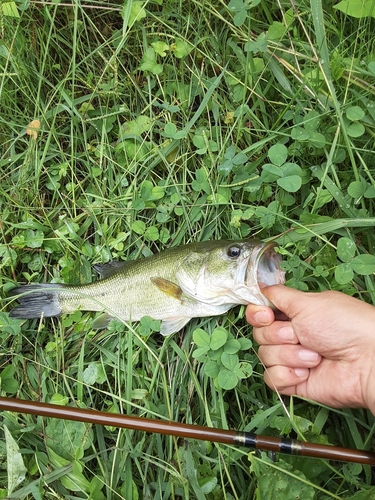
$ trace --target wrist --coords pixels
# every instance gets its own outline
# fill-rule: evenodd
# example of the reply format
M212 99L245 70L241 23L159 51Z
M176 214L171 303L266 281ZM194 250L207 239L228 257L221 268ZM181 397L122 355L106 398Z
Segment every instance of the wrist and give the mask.
M374 357L371 363L371 369L369 370L369 374L365 377L363 398L364 398L366 408L367 408L371 411L374 416L375 414L375 386L374 382L375 372L373 364Z
M362 322L360 323L362 340L362 352L360 368L361 370L360 382L362 390L362 396L364 403L364 407L368 409L375 415L375 351L375 333L374 329L375 321L375 307L368 304L362 303L362 307L359 315L362 317Z

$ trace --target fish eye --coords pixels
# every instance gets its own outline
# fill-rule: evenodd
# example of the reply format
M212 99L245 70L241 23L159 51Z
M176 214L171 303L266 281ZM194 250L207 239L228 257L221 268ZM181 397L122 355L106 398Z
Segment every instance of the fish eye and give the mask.
M240 247L236 246L230 246L227 251L227 255L232 258L236 258L240 256L241 251Z

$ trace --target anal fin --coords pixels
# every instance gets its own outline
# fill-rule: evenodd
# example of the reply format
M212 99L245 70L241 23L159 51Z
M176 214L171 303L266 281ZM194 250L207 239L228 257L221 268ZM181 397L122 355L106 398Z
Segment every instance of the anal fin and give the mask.
M162 321L160 329L160 333L165 336L170 335L177 332L183 328L191 319L190 317L176 317L174 318L166 319Z

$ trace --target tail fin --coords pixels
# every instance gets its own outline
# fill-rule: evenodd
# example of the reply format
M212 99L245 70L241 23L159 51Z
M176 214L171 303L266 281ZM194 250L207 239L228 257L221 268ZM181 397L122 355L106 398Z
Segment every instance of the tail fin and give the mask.
M20 304L11 310L9 315L14 318L25 319L38 318L42 316L47 317L59 316L62 312L58 297L60 288L63 288L63 285L48 283L50 284L34 284L16 287L10 291L10 296L17 296L17 300Z

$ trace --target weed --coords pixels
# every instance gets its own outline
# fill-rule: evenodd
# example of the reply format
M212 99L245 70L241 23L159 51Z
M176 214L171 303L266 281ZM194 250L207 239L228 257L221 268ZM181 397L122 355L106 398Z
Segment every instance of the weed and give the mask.
M219 318L194 320L178 334L164 339L157 334L159 323L145 317L139 324L111 323L107 330L92 330L92 315L79 311L62 319L20 321L8 317L9 291L15 282L83 283L92 280L92 265L102 262L142 258L169 246L200 240L251 237L276 240L287 275L287 284L303 290L337 289L375 304L374 273L374 209L375 187L373 161L375 103L373 39L374 23L373 2L347 0L334 4L317 0L296 3L237 0L229 1L131 0L119 3L2 2L0 6L1 181L0 188L0 286L2 299L0 387L3 395L212 426L237 428L272 435L286 435L364 449L373 443L374 417L364 411L332 410L300 400L282 401L263 384L263 370L249 339L251 332L240 307ZM370 494L371 474L367 467L288 457L272 463L266 456L249 455L244 450L107 427L95 427L4 412L1 417L0 466L0 498L178 499L250 499L262 492L266 498L356 498Z

